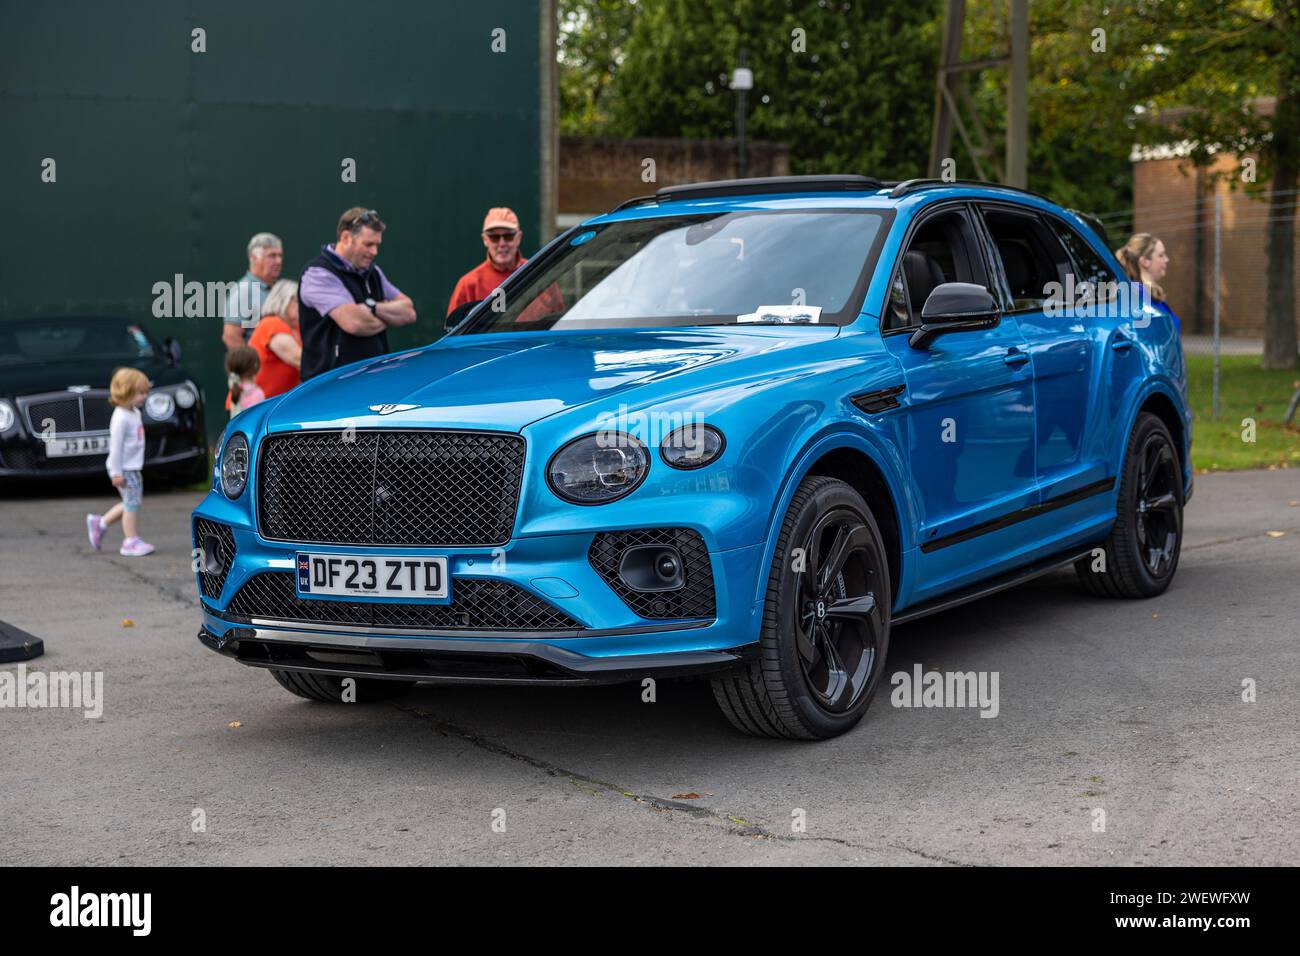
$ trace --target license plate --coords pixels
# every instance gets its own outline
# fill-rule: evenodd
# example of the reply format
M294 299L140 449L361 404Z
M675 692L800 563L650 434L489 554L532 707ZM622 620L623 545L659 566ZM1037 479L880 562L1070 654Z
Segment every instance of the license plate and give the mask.
M374 597L397 598L434 603L450 602L450 587L447 556L391 556L356 554L321 554L297 552L296 557L297 594L302 598L325 597Z
M59 457L97 455L107 455L109 450L109 437L107 433L63 438L52 438L45 441L46 457Z

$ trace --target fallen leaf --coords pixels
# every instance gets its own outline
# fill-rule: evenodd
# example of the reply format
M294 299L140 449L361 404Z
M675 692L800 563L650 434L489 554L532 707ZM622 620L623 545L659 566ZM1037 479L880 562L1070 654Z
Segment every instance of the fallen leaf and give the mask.
M1287 533L1284 531L1266 531L1267 536L1274 538L1279 538L1285 535Z
M693 792L674 794L673 799L700 799L700 794Z
M242 727L242 722L237 720L227 724L228 728L235 729Z
M121 627L127 628L134 627L134 621L131 619L123 619L121 623Z

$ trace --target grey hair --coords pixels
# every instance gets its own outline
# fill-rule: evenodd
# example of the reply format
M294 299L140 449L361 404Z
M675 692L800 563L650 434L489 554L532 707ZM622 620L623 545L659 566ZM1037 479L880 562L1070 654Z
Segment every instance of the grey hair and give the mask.
M269 315L284 316L289 304L298 293L298 282L290 279L279 279L275 283L263 301L259 317L265 317Z
M247 246L247 255L251 259L260 254L264 250L270 248L282 248L282 243L279 237L269 232L261 232L251 238Z

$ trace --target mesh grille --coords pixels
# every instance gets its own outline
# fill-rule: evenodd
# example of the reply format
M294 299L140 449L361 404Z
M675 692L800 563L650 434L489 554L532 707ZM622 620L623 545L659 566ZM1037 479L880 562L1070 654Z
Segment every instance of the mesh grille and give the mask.
M697 533L688 529L669 528L600 533L596 535L589 553L589 560L594 569L628 607L641 617L654 620L687 618L712 617L716 615L713 580L708 552L703 540ZM677 591L659 592L637 592L628 587L619 576L619 569L624 553L628 548L648 544L671 545L677 548L683 560L685 585Z
M80 432L84 430L81 415L81 404L79 398L73 397L46 401L34 402L28 406L27 411L30 428L38 435L44 431L46 419L52 419L56 434L60 432Z
M341 431L273 435L262 443L258 491L259 522L263 536L282 541L410 546L481 546L506 544L513 528L525 455L525 440L515 435L445 431L357 431L345 442Z
M215 535L220 539L221 545L220 552L217 556L222 563L223 570L218 574L212 574L205 571L200 572L201 585L203 595L210 598L219 599L228 573L234 559L236 549L232 531L228 526L197 517L194 522L194 547L201 547L205 535Z
M107 393L89 392L83 395L82 411L84 428L88 431L109 430L111 416L113 408L107 401Z
M521 588L508 582L470 578L456 578L452 584L453 603L446 605L343 601L297 598L294 572L262 572L249 579L240 589L227 607L227 612L246 616L305 622L400 628L449 629L573 630L583 627L572 618Z

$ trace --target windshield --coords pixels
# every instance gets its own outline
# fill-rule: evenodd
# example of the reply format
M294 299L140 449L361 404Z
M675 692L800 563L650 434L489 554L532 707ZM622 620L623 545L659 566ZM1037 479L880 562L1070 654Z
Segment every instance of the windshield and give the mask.
M55 361L89 359L110 359L130 362L153 357L156 353L152 341L142 327L117 318L48 318L0 321L0 366Z
M456 332L460 334L567 329L613 329L726 324L846 324L856 318L884 230L886 212L867 210L804 210L715 213L628 220L587 227L575 233L558 249L486 300Z

